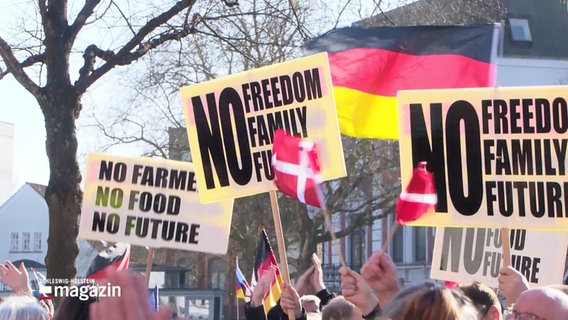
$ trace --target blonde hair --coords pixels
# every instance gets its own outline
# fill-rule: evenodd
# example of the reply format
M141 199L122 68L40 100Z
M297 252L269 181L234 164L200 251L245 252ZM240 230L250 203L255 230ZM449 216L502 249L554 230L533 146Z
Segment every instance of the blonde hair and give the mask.
M404 319L423 320L437 319L438 320L477 320L479 314L471 302L461 291L436 284L432 282L426 282L422 284L410 286L401 291L388 305L381 314L381 319L385 319L400 320Z
M0 304L0 320L49 320L50 318L46 310L39 304L35 298L28 296L10 296L2 301Z

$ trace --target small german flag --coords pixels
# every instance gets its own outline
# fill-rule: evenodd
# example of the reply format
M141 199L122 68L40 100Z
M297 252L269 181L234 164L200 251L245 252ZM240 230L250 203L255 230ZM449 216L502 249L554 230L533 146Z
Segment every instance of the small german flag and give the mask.
M254 262L253 279L251 281L255 286L263 272L274 272L274 276L269 289L266 293L263 300L263 304L266 315L270 309L275 306L280 298L281 290L281 285L283 281L276 259L276 258L271 246L265 229L262 228L255 255Z

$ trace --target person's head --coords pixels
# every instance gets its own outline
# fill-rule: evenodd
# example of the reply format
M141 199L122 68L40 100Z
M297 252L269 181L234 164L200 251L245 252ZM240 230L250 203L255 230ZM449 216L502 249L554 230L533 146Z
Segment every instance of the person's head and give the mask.
M347 300L342 296L337 296L332 299L329 302L322 310L322 320L352 320L361 319L361 315L358 311L354 304L353 304Z
M301 304L303 308L304 308L306 312L319 312L320 310L320 298L314 295L303 295L300 299Z
M523 319L528 318L538 320L568 319L568 296L558 289L546 287L528 289L520 294L518 298L515 302L511 311L507 310L505 313L505 319Z
M425 282L421 284L408 286L397 294L391 302L385 308L381 314L381 319L401 320L405 319L424 320L436 319L445 320L478 320L479 314L469 299L460 290L447 288L447 287L430 282Z
M0 320L49 320L49 313L39 304L35 298L28 296L10 296L3 301L0 305Z
M496 320L501 319L501 305L496 293L488 286L478 281L475 281L467 283L461 283L456 287L461 290L472 302L480 314L482 320Z

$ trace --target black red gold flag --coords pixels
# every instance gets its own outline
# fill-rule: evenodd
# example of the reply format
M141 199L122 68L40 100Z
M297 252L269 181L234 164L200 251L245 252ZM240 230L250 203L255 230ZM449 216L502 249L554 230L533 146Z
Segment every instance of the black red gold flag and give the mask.
M398 109L396 97L399 90L486 87L495 85L495 75L496 39L498 38L499 24L485 25L409 26L385 26L368 28L358 27L350 27L332 30L321 36L314 39L305 45L306 50L311 53L327 51L329 59L335 100L341 133L349 136L363 138L398 139Z

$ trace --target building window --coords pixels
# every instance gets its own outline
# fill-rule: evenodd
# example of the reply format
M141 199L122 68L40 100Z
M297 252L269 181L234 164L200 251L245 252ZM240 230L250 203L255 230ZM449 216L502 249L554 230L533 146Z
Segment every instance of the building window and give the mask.
M35 232L34 235L34 245L33 250L36 251L41 251L42 249L42 245L41 232Z
M395 263L403 263L404 258L403 255L404 241L403 232L403 228L399 226L395 232L395 233L392 239L392 251L391 255L392 259ZM391 228L393 228L393 225L391 225ZM390 229L389 232L391 232Z
M209 287L213 289L221 289L225 288L225 277L227 272L227 268L226 264L222 259L218 258L214 258L209 261Z
M30 251L31 249L31 234L28 232L24 232L23 235L23 246L22 250L25 251Z
M19 234L17 233L12 232L11 235L11 243L10 245L11 251L19 251Z
M532 42L532 38L528 21L527 19L522 19L510 18L509 23L511 31L511 37L513 41L528 42Z
M353 231L350 237L350 257L351 267L357 270L361 267L366 259L366 246L365 231L363 227L359 227Z
M427 227L414 227L414 242L415 262L427 262L427 247L428 242L427 235Z

